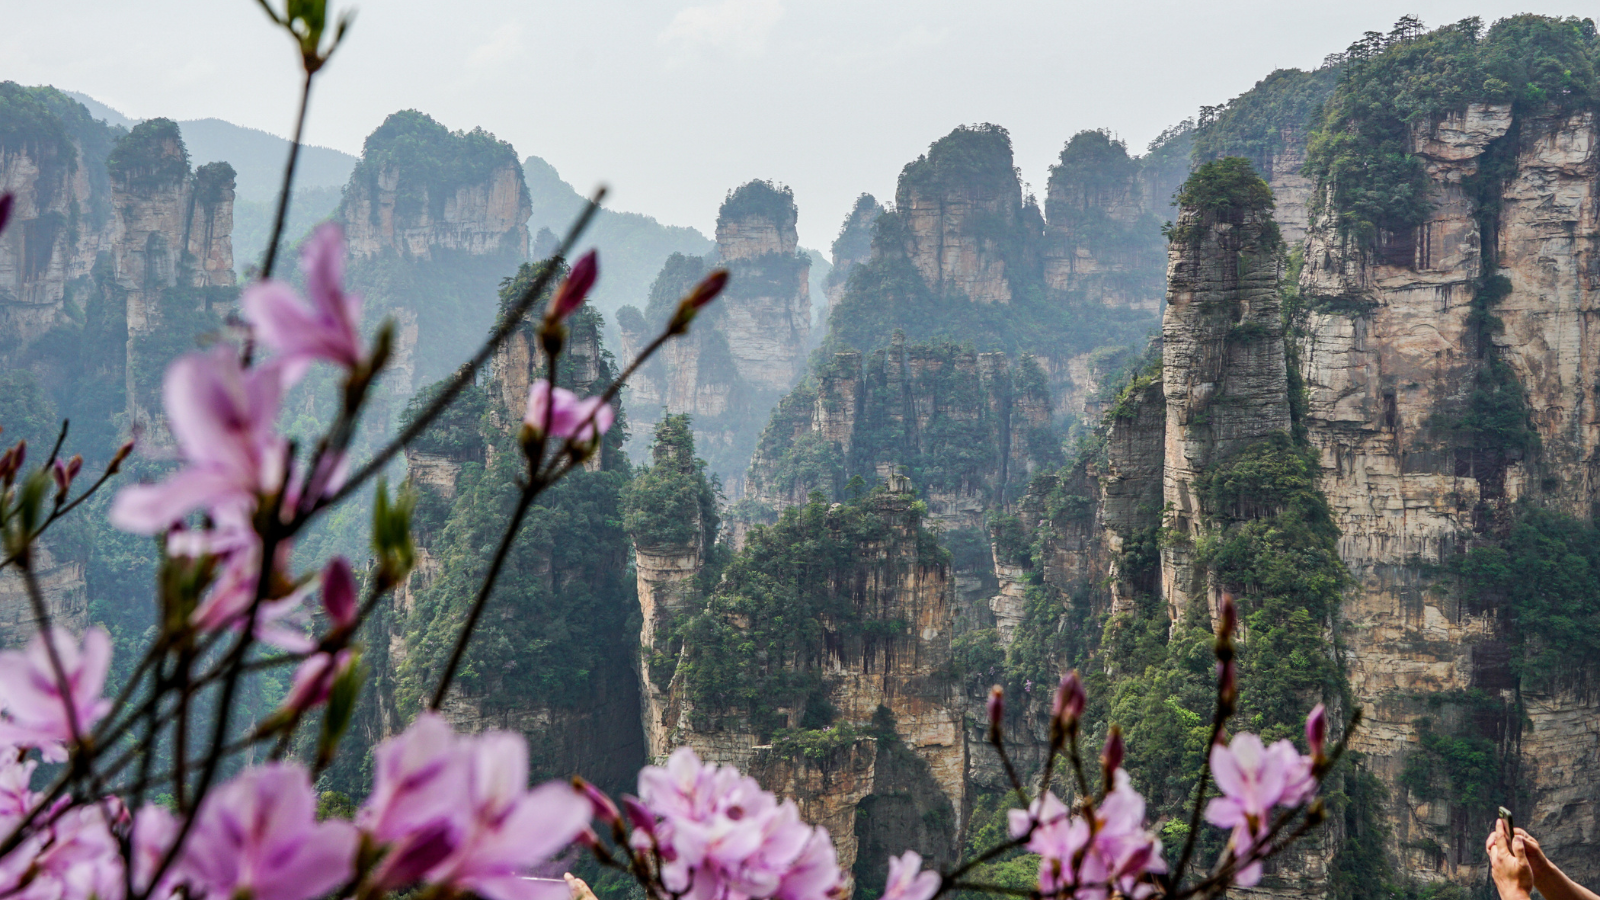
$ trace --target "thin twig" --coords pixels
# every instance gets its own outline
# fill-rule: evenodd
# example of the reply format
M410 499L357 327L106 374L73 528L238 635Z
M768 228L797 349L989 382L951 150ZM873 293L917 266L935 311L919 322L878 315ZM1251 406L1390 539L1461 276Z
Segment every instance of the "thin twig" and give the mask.
M442 706L476 626L524 518L536 495L542 490L543 484L536 478L531 478L520 494L517 506L498 547L488 572L470 610L430 704L430 709L437 710Z
M263 281L270 278L274 268L291 198L293 178L301 145L314 74L308 70L304 76L292 144L286 165L274 224L260 276Z

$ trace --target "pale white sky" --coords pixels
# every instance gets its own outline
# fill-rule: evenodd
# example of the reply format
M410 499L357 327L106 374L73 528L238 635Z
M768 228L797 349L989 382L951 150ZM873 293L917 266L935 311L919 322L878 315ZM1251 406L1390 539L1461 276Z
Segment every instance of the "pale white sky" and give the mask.
M1024 177L1042 193L1047 167L1071 134L1107 126L1140 152L1152 137L1205 104L1225 102L1277 67L1312 67L1368 30L1385 30L1403 13L1419 14L1430 27L1476 14L1488 22L1508 14L1593 15L1593 2L1546 0L1536 9L1504 0L1352 1L1333 3L1167 0L649 0L361 0L352 34L319 84L308 129L308 141L358 154L364 137L395 109L417 107L452 128L485 127L526 154L542 155L581 191L604 179L613 189L611 206L710 231L725 190L754 176L787 182L797 193L802 245L827 248L857 193L890 197L900 168L958 123L993 121L1010 129ZM285 135L291 127L296 74L293 50L251 0L52 0L48 3L0 0L0 79L82 91L134 117L219 118Z

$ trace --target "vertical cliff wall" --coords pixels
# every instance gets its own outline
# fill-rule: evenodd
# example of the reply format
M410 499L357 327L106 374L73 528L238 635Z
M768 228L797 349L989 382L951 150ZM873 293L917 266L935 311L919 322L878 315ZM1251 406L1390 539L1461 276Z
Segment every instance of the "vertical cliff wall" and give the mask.
M922 523L921 508L904 477L893 476L886 487L839 505L818 500L788 511L774 524L754 529L713 585L702 580L692 602L683 600L690 581L677 566L688 559L694 540L675 545L677 556L670 571L660 547L639 546L640 598L646 615L641 650L655 703L645 706L651 756L661 757L678 745L694 746L704 758L738 765L770 788L795 799L807 820L828 825L842 861L861 880L881 886L889 848L915 845L936 860L950 858L967 809L967 754L962 701L949 672L955 597L946 558ZM675 461L662 455L646 477L658 476ZM656 447L683 445L668 438Z
M1278 280L1281 239L1271 216L1272 194L1244 161L1235 157L1202 168L1184 187L1169 254L1168 300L1163 322L1162 380L1166 417L1162 496L1169 529L1177 534L1162 549L1162 590L1176 621L1186 609L1205 580L1191 569L1191 549L1201 536L1203 521L1196 480L1210 465L1234 455L1268 435L1289 432L1290 417Z
M620 448L620 425L609 434L596 457L537 500L515 542L443 713L460 730L509 729L528 735L537 777L558 777L580 771L615 790L628 784L643 761L634 637L625 626L636 610L619 498L631 470ZM535 325L525 325L492 360L490 379L466 392L407 452L409 479L418 496L414 520L419 565L380 618L373 637L376 702L364 721L374 740L402 729L428 697L514 504L524 462L515 438L527 402L527 385L545 371L535 348ZM585 395L603 390L615 374L600 342L601 319L593 310L582 309L569 320L570 337L558 373L561 386ZM504 303L521 294L537 274L534 266L525 264L501 292ZM432 388L420 393L407 416L429 400ZM585 648L576 664L572 647Z
M679 299L718 263L729 268L729 285L717 302L698 316L690 335L667 346L630 381L630 402L645 426L665 414L689 414L697 445L731 499L742 497L744 473L761 426L776 402L803 374L811 341L810 258L797 250L797 211L789 188L754 180L730 192L719 210L716 254L701 259L673 254L658 276L644 310L626 306L617 316L625 365L667 322ZM633 451L641 455L644 429Z
M1577 771L1600 753L1600 744L1573 725L1599 713L1582 677L1529 682L1509 609L1516 597L1485 605L1466 585L1439 572L1474 547L1493 545L1508 533L1519 500L1589 519L1594 503L1593 340L1585 311L1594 304L1594 280L1582 275L1595 253L1596 132L1594 114L1471 102L1413 127L1408 148L1425 172L1430 208L1422 220L1363 245L1342 239L1336 209L1313 225L1301 287L1311 303L1304 334L1310 437L1321 451L1325 486L1343 534L1339 551L1360 582L1349 608L1354 685L1371 716L1358 744L1391 787L1395 851L1412 873L1466 882L1476 877L1478 833L1488 827L1487 812L1459 803L1427 772L1441 741L1487 745L1493 763L1480 790L1502 790L1554 858L1568 858L1585 878L1597 872L1580 852L1600 791ZM1485 423L1485 405L1500 391L1514 398L1508 428Z
M0 322L8 339L1 350L15 364L23 348L66 318L69 304L82 313L92 287L91 272L97 255L110 233L111 195L104 161L120 133L91 117L85 108L53 88L26 88L11 82L0 83L0 120L6 124L0 144L0 190L15 195L11 225L0 237Z
M349 283L366 297L368 321L375 323L387 314L397 320L398 338L391 366L409 376L388 385L395 394L381 420L393 415L409 393L449 373L463 361L494 322L500 281L514 274L528 247L527 225L532 206L514 148L481 129L453 132L424 114L407 109L390 115L367 139L335 217L344 228L349 248Z

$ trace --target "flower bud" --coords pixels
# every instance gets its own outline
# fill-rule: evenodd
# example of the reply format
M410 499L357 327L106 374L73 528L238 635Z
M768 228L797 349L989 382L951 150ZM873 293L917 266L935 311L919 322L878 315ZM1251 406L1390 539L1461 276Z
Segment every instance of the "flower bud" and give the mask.
M1113 776L1116 770L1121 768L1125 755L1125 744L1119 726L1113 724L1109 731L1102 756L1102 766L1105 780L1104 784L1108 790L1113 782Z
M572 780L574 788L581 792L591 804L594 816L607 824L613 826L619 823L621 818L618 808L612 800L591 783L580 777L575 776Z
M998 735L1004 713L1004 704L1003 689L998 684L991 688L986 704L987 714L992 736Z
M1236 662L1231 658L1217 662L1218 691L1220 700L1231 706L1237 699L1238 691Z
M1320 762L1325 759L1325 747L1328 727L1326 710L1324 704L1320 703L1313 708L1307 719L1305 727L1306 740L1312 756L1315 761Z
M598 272L597 251L591 250L578 260L560 286L547 311L546 319L550 322L563 322L583 303L596 280Z
M8 192L0 195L0 231L2 233L11 215L14 204L14 195Z
M1231 592L1223 591L1220 603L1220 612L1217 630L1218 643L1230 642L1237 627L1238 619L1238 612L1234 597Z
M716 298L725 289L729 276L727 269L719 268L710 273L687 295L681 301L673 318L668 327L668 334L681 334L686 332L689 325L699 310Z
M358 614L357 587L354 575L347 561L342 557L334 557L325 568L322 577L322 599L324 608L335 627L345 628L355 623Z
M107 474L114 474L118 472L123 461L124 462L134 449L134 441L130 439L122 445L114 456L107 468Z
M1086 705L1086 695L1078 672L1074 669L1062 678L1053 702L1052 714L1065 725L1075 724L1081 717Z
M655 834L655 816L639 799L630 795L624 795L622 799L622 806L630 824L635 830L640 831L652 836Z

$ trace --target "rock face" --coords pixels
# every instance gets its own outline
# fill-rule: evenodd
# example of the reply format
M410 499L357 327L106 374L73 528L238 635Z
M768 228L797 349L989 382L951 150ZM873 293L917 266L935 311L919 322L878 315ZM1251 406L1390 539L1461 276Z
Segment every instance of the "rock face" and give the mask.
M698 315L688 337L671 342L630 381L629 396L641 427L655 423L663 413L691 415L696 441L731 500L742 496L744 471L763 422L777 400L802 377L811 340L811 304L809 292L809 256L797 251L796 210L790 189L754 180L729 193L719 213L716 255L701 259L674 254L667 262L652 289L647 310L625 309L618 316L624 364L630 363L670 317L680 297L720 262L730 271L729 285L716 302ZM643 453L636 442L634 455Z
M1143 162L1129 157L1124 144L1101 131L1086 131L1072 137L1051 169L1046 205L1047 226L1043 265L1045 285L1065 302L1080 304L1096 302L1112 307L1157 311L1162 301L1164 265L1160 225L1169 197L1156 195L1154 180L1142 176Z
M886 210L871 194L862 194L841 227L839 235L831 246L832 266L825 281L824 290L830 308L838 303L842 296L850 275L857 266L869 260L871 256L873 231L878 218Z
M422 113L406 110L392 114L368 137L334 217L345 231L349 260L348 285L364 295L369 324L391 316L398 327L390 367L408 376L385 379L388 392L375 418L390 419L411 393L452 372L476 347L497 316L495 297L499 286L526 257L529 244L527 225L532 205L515 149L481 129L453 132Z
M33 134L21 127L0 143L0 191L14 195L10 226L0 236L0 327L8 337L4 351L8 356L59 323L69 301L81 310L86 305L84 295L93 288L90 276L96 257L110 235L110 195L105 168L106 155L119 133L95 119L79 104L51 88L24 88L8 81L0 85L0 116L45 123L46 127Z
M1508 106L1472 104L1413 130L1413 150L1425 164L1433 209L1415 232L1390 236L1372 253L1345 248L1331 218L1313 223L1301 286L1313 303L1301 349L1308 392L1308 434L1321 452L1324 488L1342 531L1340 553L1359 583L1346 603L1353 688L1369 714L1357 746L1390 787L1393 850L1417 876L1467 882L1477 876L1486 813L1412 795L1397 784L1433 711L1417 698L1480 690L1489 697L1489 713L1456 713L1460 727L1494 741L1515 773L1517 813L1553 857L1571 859L1579 879L1600 875L1586 847L1600 804L1600 787L1582 773L1600 754L1600 738L1585 725L1600 713L1591 691L1578 684L1521 691L1505 663L1510 654L1495 609L1477 609L1452 598L1451 584L1430 569L1503 527L1509 504L1524 498L1588 519L1595 495L1594 338L1590 317L1598 289L1590 262L1596 255L1597 131L1593 113L1515 115ZM1493 357L1508 365L1523 389L1542 447L1534 457L1460 445L1440 426L1461 416L1479 374ZM1499 334L1480 332L1473 309L1480 284L1496 275L1508 279L1510 291L1491 308L1504 324ZM1469 193L1470 182L1493 159L1507 174L1491 194L1500 206L1497 217Z
M1002 353L977 353L952 346L909 346L898 340L888 348L867 354L841 352L814 376L815 386L803 386L786 397L776 410L751 463L746 494L764 518L805 502L812 490L842 498L852 476L870 484L897 470L907 473L926 497L930 517L946 528L984 528L984 513L1021 494L1032 474L1060 454L1051 417L1051 399L1042 370L1030 356L1013 363Z
M1201 513L1195 481L1211 462L1226 458L1268 435L1288 432L1290 424L1282 319L1277 285L1280 239L1270 216L1270 201L1262 207L1210 212L1191 206L1181 210L1170 252L1167 306L1163 322L1162 380L1165 416L1162 496L1170 528L1188 539L1166 541L1162 551L1162 589L1176 621L1191 601L1190 547L1201 536Z
M195 314L220 313L225 297L210 289L226 290L235 284L231 243L234 171L227 163L212 163L191 173L188 156L176 124L163 118L141 123L119 142L108 161L115 214L110 246L116 281L126 298L128 339L127 388L130 420L138 426L159 423L159 400L149 388L149 373L159 371L171 355L165 346L151 353L154 333L192 329Z
M917 846L935 860L951 855L967 808L967 748L961 700L943 674L949 664L954 594L949 568L934 556L908 479L893 475L887 488L843 509L818 503L775 529L818 528L827 533L864 527L874 536L849 545L846 559L832 558L823 581L838 600L840 620L820 619L823 632L815 650L774 664L814 687L803 693L761 697L762 711L694 702L709 695L700 653L713 651L684 638L671 682L661 690L660 722L647 722L651 755L658 758L681 745L693 746L703 758L739 766L768 788L795 799L807 821L827 825L847 871L861 858L875 876L892 846ZM673 557L655 550L639 552L640 592L646 623L641 639L647 654L660 652L661 629L685 608L679 599L690 552ZM723 628L760 627L760 612L723 619L715 598L702 615L724 622ZM711 633L695 627L690 635Z
M41 594L53 625L80 635L89 625L88 594L83 563L75 560L57 560L47 549L40 547L36 554L35 569ZM13 649L27 644L38 631L38 623L23 581L14 567L9 567L0 578L0 648Z

